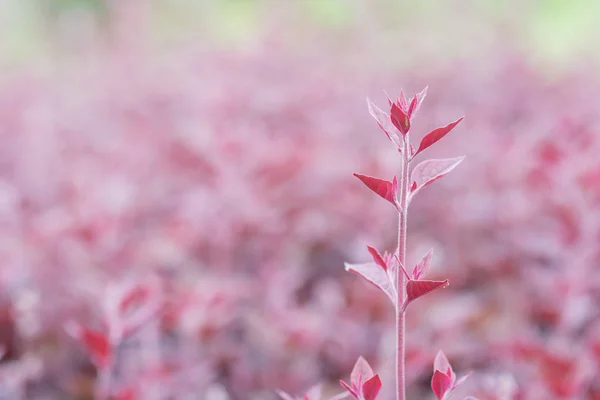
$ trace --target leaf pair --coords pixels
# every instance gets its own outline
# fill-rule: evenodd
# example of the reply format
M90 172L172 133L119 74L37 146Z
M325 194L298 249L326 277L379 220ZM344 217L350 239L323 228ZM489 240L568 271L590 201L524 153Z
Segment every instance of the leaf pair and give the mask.
M471 372L457 380L456 376L449 362L444 353L440 350L437 354L434 363L434 372L432 377L431 386L434 393L439 400L446 400L451 393L461 385L462 385L467 378L473 373Z
M367 361L361 356L355 364L351 373L350 384L340 380L340 384L357 400L375 400L382 386L381 380L378 375L374 373Z
M459 165L464 160L464 156L455 158L443 159L434 159L426 160L418 164L413 170L411 174L411 179L412 183L410 187L409 201L423 188L446 175ZM391 182L386 180L356 173L352 174L356 177L375 193L395 206L398 211L401 211L399 203L397 199L398 185L399 185L396 175Z
M403 267L402 270L408 280L406 286L406 299L403 305L404 310L410 303L418 298L430 293L438 289L447 287L450 284L448 280L439 281L429 280L420 280L420 277L425 274L430 267L432 262L433 253L433 249L430 249L425 255L420 262L415 265L410 276Z

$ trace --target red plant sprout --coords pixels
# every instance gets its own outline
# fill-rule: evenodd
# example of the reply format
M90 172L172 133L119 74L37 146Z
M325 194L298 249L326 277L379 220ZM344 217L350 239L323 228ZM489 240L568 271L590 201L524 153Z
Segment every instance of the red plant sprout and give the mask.
M348 393L358 400L375 400L382 386L381 380L378 375L374 373L368 362L363 357L359 357L355 364L351 374L350 384L340 380L340 384L348 391Z
M432 257L431 249L414 268L410 276L406 270L406 250L408 205L417 193L426 186L450 172L460 164L465 157L446 159L432 159L421 162L409 172L410 164L414 157L442 139L460 123L462 117L447 125L433 130L424 136L416 151L410 142L411 121L419 109L427 93L427 88L415 96L408 102L402 90L395 102L388 98L390 108L389 116L367 98L368 110L390 141L395 144L402 158L400 181L395 176L392 182L355 173L354 175L376 194L395 205L399 218L396 259L398 267L392 269L389 256L387 262L374 247L368 247L374 262L365 264L345 264L346 270L356 272L381 289L391 300L395 307L396 319L396 400L406 400L405 341L405 314L407 306L416 299L441 288L448 286L448 280L436 281L420 279L430 266ZM436 384L444 390L444 394L455 384L454 379L442 382L441 377L435 376ZM358 389L363 381L353 382L352 386L344 385L355 397L359 398ZM367 364L359 359L356 366Z
M444 353L440 350L437 354L434 363L434 371L431 383L432 389L438 400L446 400L452 392L465 382L464 381L471 375L471 372L457 380L453 369Z

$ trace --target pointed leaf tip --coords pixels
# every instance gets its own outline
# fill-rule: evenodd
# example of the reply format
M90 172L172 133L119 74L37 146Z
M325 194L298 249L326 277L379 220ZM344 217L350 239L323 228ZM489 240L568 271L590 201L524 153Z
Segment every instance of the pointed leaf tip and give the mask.
M364 383L375 375L372 369L364 357L360 356L357 360L355 364L351 373L351 384L356 387L360 387Z
M411 174L411 179L413 183L411 187L411 198L424 187L443 177L454 169L466 158L462 155L461 157L442 159L434 159L426 160L418 164L413 170Z
M382 383L378 375L374 375L373 377L369 379L363 384L362 388L362 392L364 400L375 400L382 386Z
M438 370L444 373L447 373L449 369L453 374L453 372L452 368L446 356L442 350L439 350L434 360L434 371Z
M406 288L407 296L407 304L415 300L420 297L439 289L447 287L449 284L448 280L441 281L421 280L412 280L412 279L408 281Z
M421 141L418 149L415 154L416 155L423 151L441 139L451 131L456 125L462 121L464 117L460 117L459 119L445 126L437 128L425 135Z
M375 120L380 129L384 132L389 140L397 146L401 145L400 144L400 140L398 135L398 131L392 123L390 116L378 107L368 98L367 99L368 110L370 114Z
M368 246L367 247L367 248L373 259L375 263L385 270L386 272L387 270L387 264L383 258L378 251L374 247Z
M395 204L396 193L394 190L394 183L389 181L356 173L352 174L370 189L378 195L393 204ZM397 189L397 183L396 186Z

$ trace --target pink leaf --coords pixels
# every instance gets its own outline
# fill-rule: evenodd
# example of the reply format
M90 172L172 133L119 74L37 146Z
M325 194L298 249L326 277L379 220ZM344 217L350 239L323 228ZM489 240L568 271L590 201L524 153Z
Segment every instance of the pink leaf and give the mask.
M382 110L375 105L371 100L367 98L368 109L370 114L376 121L378 125L384 132L390 141L396 145L396 146L400 146L400 140L398 136L398 131L392 123L390 116Z
M345 263L345 270L357 273L367 280L381 289L390 299L394 305L396 305L395 290L390 278L386 272L374 263L356 264L351 264Z
M378 251L374 248L370 246L367 246L368 250L372 257L375 263L385 270L386 272L387 270L387 264L383 258Z
M450 377L438 370L435 370L432 378L431 385L432 389L438 400L443 400L444 398L451 388L453 383L451 377Z
M437 370L442 372L447 375L451 377L454 382L455 376L452 367L442 350L439 350L434 360L434 372Z
M415 117L419 110L422 103L425 98L427 93L428 87L425 87L422 91L414 96L408 111L409 115L411 119Z
M448 280L440 281L418 280L412 280L412 279L408 281L406 288L407 294L407 303L409 303L420 297L438 289L446 287L450 284Z
M425 274L428 269L430 268L432 261L433 249L430 249L425 255L419 263L415 265L412 275L412 279L418 280L421 276Z
M382 386L381 380L377 374L364 383L362 387L362 392L364 400L375 400Z
M75 322L70 322L65 328L70 335L81 342L86 348L91 357L99 367L105 367L109 364L111 352L111 347L108 338L103 334L97 331L85 327Z
M391 182L377 178L372 177L355 173L353 175L362 181L367 187L380 196L395 205L396 192L394 190L394 185L397 189L397 183L395 184Z
M443 127L438 127L440 128L435 129L424 136L420 143L419 147L415 155L418 154L435 143L441 139L446 135L460 122L461 122L464 117L462 117L457 120Z
M464 156L460 157L447 159L434 159L426 160L418 164L413 170L411 175L411 179L413 182L411 189L414 187L411 194L411 198L424 187L447 174L455 168L464 160Z
M390 112L391 122L401 133L406 134L410 129L410 120L408 116L398 104L395 103L391 105Z
M306 393L303 400L321 400L322 388L321 384L319 384L312 386Z
M289 394L285 392L280 390L276 390L276 393L284 400L295 400L294 397Z
M361 356L357 360L355 364L351 373L351 384L355 387L361 387L364 382L370 379L375 375L372 369L366 360Z

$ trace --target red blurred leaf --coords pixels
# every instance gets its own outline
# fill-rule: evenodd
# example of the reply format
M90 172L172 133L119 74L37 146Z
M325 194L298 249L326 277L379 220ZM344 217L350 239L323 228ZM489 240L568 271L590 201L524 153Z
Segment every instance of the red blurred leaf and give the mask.
M443 127L437 128L425 135L421 141L418 149L415 155L418 154L432 145L441 139L451 131L464 117L462 117L457 120Z
M94 361L99 367L105 367L110 363L111 349L110 343L106 335L105 335L100 332L87 328L75 322L71 322L65 327L66 331L74 338L83 344Z
M418 164L413 170L411 176L413 183L411 187L411 198L421 189L447 174L455 168L463 161L465 157L461 157L445 159L434 159L426 160Z
M397 179L395 176L393 182L391 182L377 178L372 177L355 173L353 175L362 181L367 187L380 196L393 204L395 204L396 193L395 188L397 191Z
M445 374L438 370L435 370L432 378L431 385L432 389L438 400L443 400L445 395L451 390L453 383L451 377Z
M375 263L380 266L386 271L387 271L387 264L383 258L378 251L374 248L370 246L367 246L368 250L372 257Z
M362 388L362 392L364 400L375 400L382 386L381 380L377 374L369 379L363 384Z
M390 299L395 306L396 304L395 289L386 271L384 270L374 263L354 264L345 263L345 270L357 273L367 280L381 289Z
M418 298L438 289L446 287L450 284L448 280L441 281L419 280L412 280L412 279L408 281L406 288L407 294L407 304L417 299Z

